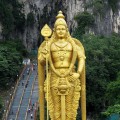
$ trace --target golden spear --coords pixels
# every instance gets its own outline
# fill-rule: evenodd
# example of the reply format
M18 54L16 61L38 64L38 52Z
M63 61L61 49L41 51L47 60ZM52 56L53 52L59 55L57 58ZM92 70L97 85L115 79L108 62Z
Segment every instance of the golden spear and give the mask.
M39 98L40 102L40 120L44 120L44 90L43 92L44 84L44 80L46 80L42 78L46 78L42 75L44 74L40 74L41 73L42 73L39 68L38 67L38 72L40 72L39 74L38 78L39 76L39 82L40 90L40 94ZM46 49L48 46L48 37L51 36L52 32L52 31L48 25L46 23L43 28L41 30L41 34L44 38L46 43ZM48 79L48 59L46 56L46 72L47 86L47 120L49 120L48 107L48 82L49 84ZM43 69L45 68L40 65L39 66ZM42 79L40 79L41 77Z

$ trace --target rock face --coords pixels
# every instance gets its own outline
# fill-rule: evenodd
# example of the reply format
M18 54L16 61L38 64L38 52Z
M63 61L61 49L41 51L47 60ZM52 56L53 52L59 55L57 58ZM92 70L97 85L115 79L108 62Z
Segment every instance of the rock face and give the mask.
M18 35L20 39L23 39L23 43L29 52L33 49L37 49L38 45L37 46L38 42L41 23L40 22L40 17L43 13L45 11L43 11L46 5L47 6L49 4L49 0L19 0L19 2L24 3L24 11L26 19L27 19L27 15L32 12L34 15L34 24L31 26L27 26L25 29L23 34L20 34Z
M45 23L49 24L50 27L54 27L53 26L55 19L55 17L60 9L61 10L62 10L66 17L66 19L71 33L73 30L77 25L74 19L74 17L78 12L82 12L85 10L85 6L88 1L89 4L90 0L18 0L23 3L24 3L24 12L27 20L27 15L31 12L35 13L34 14L35 22L34 20L34 25L32 25L32 27L29 26L25 28L24 33L20 34L19 32L18 34L19 38L23 39L23 42L26 47L29 50L27 51L31 51L31 49L37 48L38 40L39 36L39 32ZM113 32L118 33L120 33L120 2L118 2L117 9L115 13L113 14L112 8L108 7L105 8L104 17L100 17L102 16L99 14L94 15L95 19L95 24L93 28L90 28L89 32L92 32L93 34L106 35L104 36L109 35ZM94 8L89 8L86 10L92 14L94 14L93 9ZM107 1L106 4L108 4ZM40 40L39 42L41 42Z
M2 24L0 22L0 39L2 39Z

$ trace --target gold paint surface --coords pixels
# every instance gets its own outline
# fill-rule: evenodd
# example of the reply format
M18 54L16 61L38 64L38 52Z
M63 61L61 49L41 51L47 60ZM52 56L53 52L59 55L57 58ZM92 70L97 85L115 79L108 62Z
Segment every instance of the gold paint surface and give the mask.
M86 93L85 88L86 84L85 77L85 58L84 48L79 40L72 38L68 31L67 24L64 18L65 18L61 11L59 11L59 13L56 18L56 21L55 21L53 33L52 32L48 25L45 25L41 31L42 36L43 36L49 41L43 41L43 42L40 46L38 52L38 73L39 91L39 95L40 115L40 120L44 120L44 96L47 102L47 106L51 120L76 120L77 110L79 105L79 101L81 97L81 103L80 107L81 107L82 120L86 120ZM75 70L75 65L76 61L78 64L76 69ZM52 36L49 38L47 37ZM47 118L48 120L48 115Z
M48 37L52 34L52 30L50 28L46 23L45 25L42 29L41 32L42 36L47 37Z

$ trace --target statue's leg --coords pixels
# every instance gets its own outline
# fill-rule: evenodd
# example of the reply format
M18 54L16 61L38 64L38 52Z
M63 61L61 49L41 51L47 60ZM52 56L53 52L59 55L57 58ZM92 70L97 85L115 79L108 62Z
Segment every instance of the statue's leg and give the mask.
M57 90L53 87L52 89L51 87L51 92L54 106L54 114L53 112L54 116L54 120L61 120L61 108L60 110L61 105L60 107L61 102L61 98L58 94L57 96Z
M74 88L75 87L71 87L69 91L68 96L67 94L65 98L66 110L66 120L73 120L73 114L72 109L74 109L72 104L73 104Z
M77 112L78 107L79 107L80 93L81 88L80 84L80 80L78 78L75 83L75 87L73 99L73 111L72 109L73 115L73 119L71 120L76 120Z

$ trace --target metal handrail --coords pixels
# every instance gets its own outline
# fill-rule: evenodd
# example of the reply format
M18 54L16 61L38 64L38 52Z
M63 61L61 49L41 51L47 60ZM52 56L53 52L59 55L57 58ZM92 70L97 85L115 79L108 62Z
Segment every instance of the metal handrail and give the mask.
M29 109L31 99L33 92L35 81L37 78L37 73L34 79L34 82L32 86L31 95L30 93L29 103L27 109L28 110L28 107ZM26 111L25 120L27 120L28 112L28 111Z
M8 108L4 114L2 120L7 120L9 112L10 112L11 104L12 106L13 99L15 96L18 85L19 81L20 81L23 74L26 68L26 67L25 65L20 75L19 79L17 79L17 83L16 83L14 91L10 102L9 103Z
M18 108L17 113L15 117L15 120L17 120L20 109L20 108L23 98L25 91L26 87L24 85L24 89L22 95L20 99L20 102ZM31 74L31 70L29 75L29 76L28 76L25 84L26 84L29 78Z

